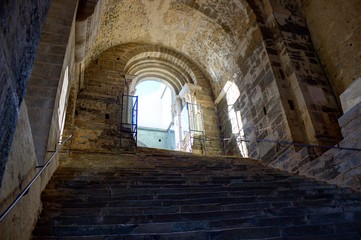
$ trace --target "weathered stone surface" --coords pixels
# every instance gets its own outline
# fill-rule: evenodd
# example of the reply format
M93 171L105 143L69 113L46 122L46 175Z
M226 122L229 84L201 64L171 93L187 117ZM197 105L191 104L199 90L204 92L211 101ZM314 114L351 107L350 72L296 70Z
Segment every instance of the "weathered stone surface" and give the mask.
M52 151L57 144L61 130L63 118L63 114L66 109L66 102L60 103L61 94L67 100L69 89L61 89L64 87L68 88L76 77L74 70L74 60L75 24L73 21L77 3L73 1L57 1L53 1L46 21L44 27L40 42L40 47L36 57L26 96L25 97L29 105L28 109L33 138L38 161L41 163L45 161L46 151ZM51 84L40 84L45 81L52 82Z
M361 17L358 13L361 8L361 2L357 0L351 0L346 2L335 0L330 1L326 0L312 1L306 1L304 12L314 45L321 60L322 64L338 95L345 91L352 82L361 76L361 66L355 63L361 62L361 30Z
M345 138L349 135L352 134L359 128L361 124L360 120L361 114L361 106L360 108L361 102L360 102L354 106L342 116L338 120L340 125L342 128L342 133Z
M361 102L361 77L353 81L352 83L340 96L343 112L345 113L351 109L357 104Z
M2 180L2 185L0 193L0 208L1 214L8 207L17 196L26 186L37 172L35 166L37 165L34 147L25 101L23 102L20 109L19 118L8 160ZM29 192L0 223L1 239L28 239L31 235L33 226L35 223L41 207L40 194L41 194L42 186L41 179L37 180ZM56 169L56 164L51 166L52 170Z
M231 157L203 157L158 150L140 149L136 155L92 154L75 154L61 165L42 196L44 207L34 232L34 239L51 238L86 238L91 237L108 238L115 234L117 239L146 239L151 236L157 239L260 239L298 237L305 239L317 237L332 239L339 235L333 230L341 224L350 223L347 233L359 234L360 209L352 209L361 199L359 194L352 194L350 190L340 188L289 174L266 167L253 160ZM349 196L353 199L344 201L345 196Z
M26 88L30 75L40 37L42 27L50 4L50 0L40 2L26 2L19 4L13 1L7 1L3 2L0 11L0 24L1 28L0 39L0 82L1 86L0 93L0 122L1 126L0 131L0 144L1 148L0 159L0 180L2 179L11 145L19 112L20 105L25 94Z
M218 128L213 127L218 124L215 106L213 102L213 96L209 86L208 80L194 63L185 58L182 54L163 48L151 45L129 44L112 47L104 52L85 69L84 79L85 83L84 88L78 96L77 107L74 126L79 127L76 134L76 138L72 147L74 149L80 148L83 149L87 148L96 151L96 146L102 146L108 150L119 148L120 146L119 140L121 132L119 130L120 120L121 100L122 94L131 93L135 91L136 84L142 81L156 78L171 86L177 96L184 84L188 83L197 84L202 90L197 91L196 95L197 103L201 104L203 112L203 121L206 139L214 144L208 144L207 154L221 154L220 134ZM90 137L88 131L97 131L96 137ZM128 75L137 77L132 81L125 81ZM111 133L106 129L112 129ZM104 119L106 114L108 119ZM107 140L107 144L102 142ZM80 133L84 130L84 134Z
M346 89L359 90L350 84L360 77L360 26L360 1L320 0L267 0L263 1L241 0L152 0L98 1L94 0L66 1L54 0L47 21L45 17L50 1L41 2L27 1L19 3L6 0L0 10L0 142L1 148L0 177L6 169L6 159L10 149L20 105L26 89L32 94L27 100L33 139L37 148L44 150L53 150L60 137L64 109L67 105L66 127L65 136L78 126L73 145L78 150L112 152L121 144L118 138L119 94L132 92L137 82L147 77L162 78L178 92L186 82L203 87L196 94L197 102L203 105L207 153L220 154L222 143L226 154L234 155L253 156L272 166L360 190L360 166L359 153L355 151L320 148L287 145L293 142L318 144L331 146L338 143L344 147L361 148L359 106L358 94L345 94L356 98L351 109L340 118L339 103L340 94ZM257 229L280 239L287 237L298 239L303 230L321 234L320 239L338 238L350 228L338 223L332 226L334 236L322 234L330 227L318 227L288 226L278 234L274 227ZM253 237L260 237L248 231L223 230L210 233L197 232L199 238L232 238L241 233ZM65 96L60 92L67 67L70 81ZM34 66L33 62L42 24L46 26ZM351 215L334 212L330 219L352 219ZM263 139L287 141L287 144L259 141ZM204 223L185 225L180 223L179 228L186 226L195 229ZM155 224L154 229L169 229L169 225ZM135 75L142 77L132 82L124 80ZM259 199L266 200L265 192L259 192ZM32 71L31 87L25 87ZM183 181L177 179L168 181L174 185ZM287 210L268 213L266 214L284 214ZM315 222L322 220L310 217L306 221ZM197 144L195 151L201 152L202 144ZM250 201L250 198L237 198L237 201ZM141 204L149 206L159 200ZM213 222L214 226L223 226L221 222ZM73 232L74 228L65 228L61 230ZM342 137L339 131L337 118L342 129ZM77 5L79 16L73 16ZM44 183L52 173L46 173ZM288 194L303 195L299 191ZM108 231L118 231L111 226ZM27 154L19 150L21 157ZM231 193L236 197L243 193ZM107 220L119 220L118 216ZM275 222L282 225L284 219ZM299 219L290 218L297 224ZM356 236L345 234L344 238ZM191 235L176 235L186 238ZM163 235L167 239L175 236ZM129 231L127 227L118 230ZM235 186L241 182L231 182ZM240 220L237 225L245 224ZM138 198L150 198L143 195ZM22 166L20 161L15 166Z

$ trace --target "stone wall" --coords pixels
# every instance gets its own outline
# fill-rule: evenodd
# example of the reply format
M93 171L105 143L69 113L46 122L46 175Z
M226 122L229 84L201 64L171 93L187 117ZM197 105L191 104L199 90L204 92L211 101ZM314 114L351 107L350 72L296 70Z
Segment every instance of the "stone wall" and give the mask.
M77 4L77 1L66 1L54 0L44 27L37 54L25 98L27 99L30 123L38 162L42 165L47 151L52 151L58 144L59 136L63 120L63 113L66 108L68 93L72 82L79 76L75 74L75 59L74 55L75 49L75 25L74 21ZM58 103L62 97L62 104Z
M15 133L14 139L5 170L4 176L2 180L2 187L0 193L0 211L3 212L26 186L26 185L37 172L35 167L37 164L33 141L30 133L31 131L25 102L24 100L21 106L19 119ZM27 239L31 234L32 229L35 223L41 207L40 196L41 191L40 186L41 181L38 181L32 189L6 217L0 224L1 234L1 239Z
M50 0L46 0L40 2L28 1L24 1L20 4L15 1L3 1L0 10L0 22L1 26L0 41L0 126L0 144L1 148L0 157L0 181L3 176L18 117L20 110L20 106L26 91L26 87L29 79L40 37L43 24L47 14L50 3Z
M289 140L298 142L311 143L322 145L332 145L339 141L340 137L337 118L341 115L331 88L323 72L312 45L307 26L297 11L291 12L287 7L280 4L275 1L269 1L260 5L252 4L267 48L267 51L280 95L281 102L287 118L287 122L292 136ZM280 163L291 156L289 153L280 157L274 156L274 166L281 166L287 169L287 162ZM273 161L271 158L266 161Z
M24 99L21 106L15 133L14 138L2 181L2 186L0 192L0 212L2 213L12 202L17 196L27 185L39 170L35 167L38 166L31 131L26 104ZM57 156L44 172L40 176L24 196L0 223L0 230L1 232L0 239L4 240L21 239L30 239L34 226L36 222L42 206L40 197L42 192L53 173L57 168L59 164L59 156Z
M301 174L344 187L349 187L357 191L361 191L360 185L361 161L361 112L361 102L354 103L354 101L347 101L347 99L354 100L354 96L359 95L360 88L354 87L361 83L361 78L359 80L355 82L341 95L343 100L353 104L344 109L345 113L340 117L338 121L341 128L343 139L336 145L321 155L316 155L313 148L304 148L296 154L295 154L290 162L290 168Z
M338 100L326 75L322 68L316 51L313 46L306 22L298 8L294 6L302 3L287 1L267 1L260 3L249 1L257 21L257 25L250 29L248 34L249 38L242 41L244 52L238 59L240 71L227 81L236 85L239 91L239 98L231 100L232 89L224 82L223 94L217 98L220 123L224 140L226 154L239 154L258 159L267 164L285 170L302 174L324 180L344 186L350 186L356 189L359 182L357 175L359 171L358 151L339 150L316 147L303 148L301 144L311 144L327 146L331 147L338 142L343 147L359 148L358 127L358 110L353 109L348 115L337 120L341 116L341 112ZM345 129L351 130L353 134L345 136ZM341 126L344 138L342 139L338 122ZM351 102L357 102L355 93ZM343 120L352 118L353 120Z
M19 121L16 127L15 135L3 178L0 199L2 212L26 186L39 170L35 167L43 164L44 157L49 158L52 153L46 154L46 150L54 150L58 146L61 132L61 120L67 103L68 89L63 83L67 75L74 76L73 72L74 66L75 26L73 20L77 5L77 1L67 1L54 0L51 5L48 18L44 23L44 28L32 71L29 87L25 97L27 100L22 103ZM58 155L54 161L42 174L26 194L0 224L1 239L29 239L41 207L40 195L43 189L58 166ZM36 149L39 145L43 147L41 154L37 156ZM26 57L31 53L25 53L20 58L26 61ZM30 9L24 4L24 15ZM32 49L29 45L28 50L36 52L36 46ZM25 90L25 85L23 90L19 89L19 93ZM34 14L33 19L39 19ZM16 76L21 75L18 71ZM69 77L69 81L73 80Z
M36 167L38 165L35 152L33 141L31 134L29 119L25 101L24 100L21 106L19 118L16 129L13 142L5 170L4 176L2 180L2 187L0 193L0 211L3 212L12 202L17 196L28 184L38 171ZM45 187L50 177L58 165L58 158L56 158L35 182L31 188L9 213L0 224L1 235L0 239L29 239L41 209L41 203L40 196L42 191Z
M337 105L336 98L318 60L317 55L313 47L304 19L294 15L290 12L285 11L281 12L276 9L274 12L275 19L280 27L280 30L283 41L285 53L281 55L281 64L284 66L286 78L291 82L291 88L294 93L296 100L295 105L298 106L301 120L305 127L306 139L307 143L313 143L321 145L332 145L340 140L340 132L337 120L341 113L339 106Z
M265 44L262 39L261 34L259 30L255 30L251 38L253 42L247 49L247 54L243 56L239 60L240 73L234 80L235 85L239 88L240 94L236 101L229 103L226 96L219 102L218 107L222 112L220 112L220 118L221 124L225 138L232 138L229 140L225 140L226 153L231 154L239 153L247 157L262 159L266 162L274 160L288 149L283 148L281 149L274 148L276 144L259 142L256 139L281 140L292 139L288 121L284 107L281 100L276 77L271 66L271 61ZM225 94L230 94L230 88Z
M119 150L120 127L121 97L125 90L125 76L120 74L122 67L117 59L117 52L111 50L104 53L87 67L84 72L84 88L80 89L78 94L74 121L75 133L71 148L75 150L97 151L104 152L115 151Z
M359 105L355 106L346 113L337 121L341 114L340 106L337 104L338 98L322 68L316 51L313 46L307 25L299 10L293 6L301 3L286 1L271 1L258 5L253 5L266 46L268 57L277 83L281 101L286 114L288 126L292 137L290 143L295 142L301 145L274 145L268 154L258 156L262 161L275 167L305 175L340 185L351 187L356 190L360 190L359 185L360 181L359 176L360 143L359 132ZM321 145L331 147L337 143L336 147L357 148L354 150L330 149L319 147L301 147L302 143ZM258 143L250 147L256 149L266 148L271 144L267 142L263 144ZM355 105L355 101L356 92L353 96L352 104ZM341 137L339 123L342 128L343 141ZM283 126L283 130L288 129ZM285 150L278 152L279 149Z
M197 103L201 105L202 111L203 124L205 137L206 142L205 143L206 155L218 155L223 154L223 147L222 145L220 125L218 117L216 104L214 102L214 97L210 82L204 75L199 72L196 72L195 76L197 80L197 84L203 89L201 91L197 91L196 95Z
M215 105L213 102L213 95L207 78L192 64L183 56L170 50L150 45L144 46L136 44L128 44L114 47L109 49L101 54L84 69L84 88L79 91L77 102L77 107L74 124L77 128L72 146L72 149L94 151L113 151L119 149L119 140L120 132L119 130L121 103L120 99L123 93L130 91L131 85L130 81L125 81L126 74L135 75L145 79L148 76L152 78L159 78L168 82L178 92L186 81L193 80L203 89L196 93L197 103L202 105L204 125L207 142L206 141L207 154L218 154L222 153L220 142L220 137L217 118ZM142 66L142 58L151 59L152 63ZM135 67L130 66L132 60L136 63ZM178 75L176 74L180 69L184 69ZM148 66L152 66L148 71ZM189 78L184 80L185 76ZM140 69L138 74L137 69Z
M283 86L286 81L280 77L282 73L274 66L279 66L279 59L278 50L272 49L274 41L269 41L264 25L267 18L263 16L263 12L257 12L257 7L252 1L249 5L253 8L254 14L250 11L249 15L248 30L238 41L240 45L236 47L243 50L236 53L238 67L233 69L234 74L230 78L222 80L223 89L216 100L219 113L220 124L224 140L225 154L240 154L247 157L262 159L266 162L274 161L279 156L283 155L292 150L291 148L275 148L276 144L268 142L266 143L257 141L257 139L280 140L293 140L295 137L294 131L302 132L302 130L293 127L290 121L296 114L286 114L288 109L282 94L290 91Z
M321 155L318 155L313 147L305 147L292 155L290 157L284 167L288 170L298 174L324 181L343 187L349 187L356 191L361 191L360 185L361 181L360 175L361 171L361 123L360 119L361 115L361 104L358 103L340 118L339 122L342 129L343 140L328 150Z
M357 64L361 62L361 14L360 16L361 2L358 0L350 0L346 1L338 0L320 0L314 1L308 0L304 5L303 12L307 22L315 48L318 54L329 79L334 87L336 93L339 95L346 90L353 81L361 76L361 64Z

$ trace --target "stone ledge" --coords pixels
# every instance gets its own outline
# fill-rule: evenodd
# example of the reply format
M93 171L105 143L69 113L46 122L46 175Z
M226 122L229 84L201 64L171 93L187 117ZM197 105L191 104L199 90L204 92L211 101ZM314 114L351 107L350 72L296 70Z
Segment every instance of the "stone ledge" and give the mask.
M340 98L342 106L343 111L346 113L355 106L361 102L361 77L357 79L353 81L353 82L340 96Z
M338 119L339 124L342 128L352 121L356 119L361 117L361 102L359 102L346 112Z

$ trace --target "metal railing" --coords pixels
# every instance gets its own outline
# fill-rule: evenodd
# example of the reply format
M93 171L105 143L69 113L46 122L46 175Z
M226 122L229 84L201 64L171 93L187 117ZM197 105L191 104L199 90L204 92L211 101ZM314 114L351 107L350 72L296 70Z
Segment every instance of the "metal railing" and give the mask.
M31 187L41 174L49 165L53 160L56 155L65 144L66 143L72 138L74 130L71 133L61 144L53 153L47 162L43 165L38 173L34 176L30 182L21 192L10 205L0 216L0 223L7 215L16 205L21 199L24 195L26 195ZM36 167L36 168L40 168L40 167Z
M351 151L361 151L361 148L341 147L339 143L333 146L327 145L321 145L306 143L300 142L296 142L284 140L276 140L268 139L262 138L264 139L258 138L251 138L247 139L247 138L242 137L238 139L238 141L243 142L258 142L256 143L263 142L272 143L281 145L291 145L301 147L319 148L328 149L348 150ZM232 137L228 138L222 138L219 140L225 141L229 141L233 139ZM237 135L236 133L234 139L236 139ZM213 138L216 139L218 138Z
M129 138L128 135L132 137L134 139L136 148L137 144L138 122L138 96L128 95L123 95L122 98L122 104L120 128L121 133L120 134L120 145L122 145L122 138Z

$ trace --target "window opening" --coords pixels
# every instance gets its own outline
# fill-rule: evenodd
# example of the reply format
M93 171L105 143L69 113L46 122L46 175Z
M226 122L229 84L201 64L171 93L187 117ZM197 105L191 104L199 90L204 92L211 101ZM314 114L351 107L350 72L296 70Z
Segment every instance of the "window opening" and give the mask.
M172 112L175 92L165 84L158 80L146 80L139 83L136 87L135 93L139 98L139 112L138 135L138 146L165 149L175 150L175 138L174 123L173 121L174 117Z

